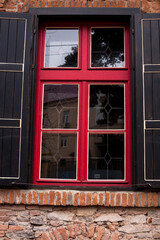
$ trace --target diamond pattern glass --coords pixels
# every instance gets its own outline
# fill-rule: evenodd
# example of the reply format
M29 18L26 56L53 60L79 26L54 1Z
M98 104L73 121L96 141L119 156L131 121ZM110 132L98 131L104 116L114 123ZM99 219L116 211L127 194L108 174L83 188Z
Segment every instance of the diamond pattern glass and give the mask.
M76 177L76 170L77 148L77 134L66 134L42 133L42 143L41 164L41 178L65 179L75 179ZM62 146L62 141L64 140L65 137L66 141L65 148L63 144Z
M89 123L89 128L92 129L124 129L124 85L113 85L109 84L107 85L90 85L90 92Z
M78 29L60 29L57 28L53 29L46 29L46 34L45 53L45 67L78 67L78 38L79 36Z
M124 179L124 134L89 134L89 174L88 178L91 179Z
M126 66L125 65L124 60L124 28L92 28L91 31L91 67L117 67L117 68Z
M78 99L78 86L76 85L72 85L58 84L60 85L52 84L45 84L44 87L43 109L43 128L54 129L61 129L65 128L76 129L78 124L77 125Z

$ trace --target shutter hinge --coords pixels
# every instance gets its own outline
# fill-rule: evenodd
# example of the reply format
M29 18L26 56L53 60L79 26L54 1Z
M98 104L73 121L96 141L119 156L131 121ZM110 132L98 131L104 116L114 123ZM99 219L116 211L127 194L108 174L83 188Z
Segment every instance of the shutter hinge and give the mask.
M132 33L134 36L135 32L134 28L132 28L132 29Z
M33 33L36 34L36 28L34 28Z
M34 63L33 65L32 63L32 69L36 68L35 67Z

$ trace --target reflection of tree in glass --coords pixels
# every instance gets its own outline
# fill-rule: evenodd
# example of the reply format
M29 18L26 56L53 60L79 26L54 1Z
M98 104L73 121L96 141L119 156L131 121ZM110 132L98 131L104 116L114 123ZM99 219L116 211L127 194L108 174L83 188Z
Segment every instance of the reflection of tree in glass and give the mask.
M77 67L78 55L78 46L74 47L73 46L71 50L73 51L70 53L70 54L65 57L65 63L59 66L60 67Z
M124 63L124 43L123 28L111 29L107 28L109 29L93 29L91 35L92 33L92 67L122 67Z
M120 123L120 119L124 120L124 93L123 86L111 85L106 86L108 85L102 87L101 85L92 85L91 87L90 106L91 108L95 108L96 110L95 114L96 114L95 118L97 126L103 126L107 125L107 127Z

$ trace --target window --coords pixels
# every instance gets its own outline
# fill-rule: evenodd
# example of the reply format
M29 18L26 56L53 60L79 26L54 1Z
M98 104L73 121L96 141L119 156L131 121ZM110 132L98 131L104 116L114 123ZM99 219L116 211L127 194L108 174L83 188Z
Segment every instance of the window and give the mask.
M34 183L39 184L78 185L125 185L131 183L131 164L130 101L130 69L129 46L129 29L127 24L97 23L67 23L58 23L45 23L40 26L39 35L38 71L37 76L36 116L35 145L34 160L35 164L34 177Z

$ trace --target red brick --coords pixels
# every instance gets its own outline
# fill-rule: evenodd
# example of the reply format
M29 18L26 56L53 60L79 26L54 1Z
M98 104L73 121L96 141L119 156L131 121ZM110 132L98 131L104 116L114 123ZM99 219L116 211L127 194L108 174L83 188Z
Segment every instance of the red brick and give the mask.
M127 205L127 193L122 193L122 207L126 207Z
M131 207L133 206L133 194L132 193L128 193L128 206Z
M49 195L47 191L45 191L44 196L44 204L47 205L48 205L48 203Z
M3 231L8 229L8 224L4 224L6 225L0 225L0 231Z
M10 225L9 228L9 230L16 231L20 231L24 229L22 226Z
M75 236L74 225L68 225L69 237L70 238L75 238Z
M92 196L92 205L95 206L97 205L97 193L93 193Z
M31 210L30 213L31 216L37 216L41 215L40 211L38 210Z
M101 240L102 237L105 229L104 227L97 227L96 232L97 230L97 235L96 240Z
M81 231L78 224L74 224L75 232L76 236L80 235L81 233Z
M68 237L66 229L63 227L59 228L58 230L62 236L63 240L68 240Z
M20 190L15 190L15 200L16 204L20 204L21 194Z
M92 7L93 1L88 1L88 7Z
M80 204L81 206L85 206L85 194L84 193L80 193Z
M29 204L33 203L32 202L32 192L30 190L27 195L28 203Z
M109 206L109 202L110 194L111 193L107 192L105 194L105 206Z
M119 234L116 232L112 234L111 239L112 240L118 240L119 238Z
M115 193L113 192L111 192L111 197L110 206L114 206L115 205L114 201L115 197Z
M39 205L43 205L43 201L44 193L41 193L40 191L39 196Z
M137 193L135 193L135 206L138 207L139 207L139 194Z
M70 3L70 7L74 8L75 6L75 1L72 0Z
M0 191L0 204L4 203L3 202L4 191L3 193L3 191Z
M26 204L26 193L23 193L22 191L22 198L21 202L22 204Z
M60 192L56 192L56 205L61 205L61 193Z
M116 195L116 206L120 206L121 204L121 195L122 194L118 193Z
M50 191L50 195L49 193L50 197L49 202L50 205L54 205L55 196L55 192L54 191Z
M90 206L91 204L91 193L87 193L87 195L86 206Z
M78 206L79 202L79 193L75 193L74 196L74 206Z
M154 192L153 195L154 207L158 207L158 193Z
M82 234L85 238L87 235L86 227L84 223L82 223L81 226L81 227Z
M8 190L5 190L4 193L4 203L7 203L8 205Z
M48 1L48 7L52 7L51 1ZM57 7L57 1L54 1L53 4L55 3L55 7ZM53 6L54 8L54 5Z
M52 232L54 236L56 239L57 240L62 240L61 235L57 229L53 229Z
M152 193L148 193L148 207L154 206L153 205L153 194Z
M146 205L146 193L141 193L141 207L145 207Z
M62 194L62 205L65 206L66 206L67 202L67 194L68 193L64 192Z
M39 239L44 240L51 240L50 235L49 237L49 233L45 232L43 232L42 235L43 236Z
M44 8L45 6L45 1L41 1L41 7Z
M93 225L89 226L88 231L88 237L91 238L94 236L95 227L96 226Z
M38 193L35 191L33 191L33 202L32 200L33 204L38 204Z

